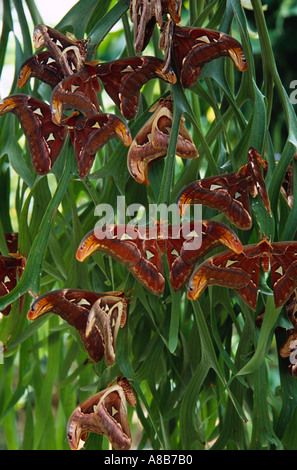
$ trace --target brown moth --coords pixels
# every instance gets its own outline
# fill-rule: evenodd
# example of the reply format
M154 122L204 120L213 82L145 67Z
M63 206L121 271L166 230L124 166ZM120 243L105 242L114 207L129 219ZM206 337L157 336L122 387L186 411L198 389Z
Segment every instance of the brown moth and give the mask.
M57 30L45 25L37 25L34 30L33 35L33 44L36 49L46 47L47 51L39 51L25 61L21 67L18 76L18 86L23 87L30 78L36 78L49 85L53 88L63 79L73 74L83 72L87 54L87 45L90 40L78 40L69 32L65 36Z
M103 340L105 358L105 362L107 366L114 364L116 351L116 343L119 329L124 326L125 326L127 314L127 306L117 297L107 295L97 300L91 307L86 326L85 334L87 339L95 327L96 327L100 330Z
M26 259L20 254L13 253L9 253L9 255L7 256L0 255L0 297L4 296L11 292L17 284L18 280L21 276L24 270L26 263ZM12 304L8 304L5 308L1 310L1 314L6 316L10 314ZM20 302L20 313L22 308L23 297L21 297Z
M165 73L170 69L172 53L172 49L173 37L175 28L175 24L173 20L172 19L168 19L163 25L161 29L161 32L159 42L159 48L164 51L163 73Z
M80 178L82 179L86 177L90 170L94 161L97 152L109 141L114 138L119 139L125 146L129 146L132 142L132 138L128 127L124 120L114 114L108 113L100 113L89 117L75 116L70 117L67 121L67 124L70 135L71 141L74 147Z
M197 81L205 64L220 57L230 57L238 70L244 72L247 68L247 64L243 49L240 43L230 35L221 32L203 28L187 27L179 25L175 25L173 37L173 55L175 63L180 79L182 86L186 88L193 86Z
M52 166L61 152L67 135L67 127L57 125L53 122L50 107L42 101L32 96L24 94L13 94L0 101L0 116L10 112L16 115L19 122L26 137L31 156L33 168L40 175L46 174L51 170Z
M88 322L88 318L93 304L99 299L101 300L100 304L105 311L112 308L114 304L121 304L120 313L121 317L120 326L123 327L126 321L128 303L123 291L115 292L100 293L77 289L58 289L42 295L34 301L27 315L28 320L33 321L45 314L50 312L58 315L70 325L76 329L88 354L94 362L99 362L103 357L105 353L105 340L108 340L108 365L111 365L111 347L113 347L113 358L115 351L115 341L112 336L114 331L111 327L106 334L106 327L101 331L97 324L92 324L86 335L86 330Z
M289 358L289 362L288 371L291 376L297 378L297 332L293 329L291 329L287 331L287 338L285 342L280 349L279 353L282 358Z
M67 438L71 449L76 450L82 447L87 439L89 432L104 434L116 450L130 450L132 443L130 428L127 413L127 402L134 407L136 406L136 398L133 390L129 382L126 378L121 376L117 378L116 382L109 384L107 388L97 393L79 404L70 417L68 422L67 431Z
M64 110L71 110L82 113L86 117L100 113L100 109L97 94L100 90L99 82L95 70L91 67L87 67L85 70L67 77L58 83L53 90L51 96L51 103L52 119L55 124L60 125L65 121Z
M49 51L43 51L35 54L27 59L22 65L19 71L18 76L18 81L17 83L20 88L24 87L30 78L36 78L49 85L53 88L64 78L61 68L57 62L52 58Z
M78 40L69 32L66 36L55 29L43 24L39 24L34 28L33 35L33 44L36 50L44 47L48 50L52 59L56 62L63 72L64 77L83 71L85 61L87 56L87 45L90 40Z
M172 68L169 68L164 74L163 69L163 61L159 58L148 56L136 56L123 58L103 63L96 61L86 65L86 67L90 66L96 68L97 75L103 85L105 90L120 110L122 114L127 120L134 119L138 111L140 100L140 91L144 84L153 79L158 78L170 84L176 83L177 78Z
M156 24L160 27L162 26L164 14L169 14L171 19L176 23L181 22L181 8L182 0L130 0L130 19L134 27L134 32L135 52L138 54L145 49L149 42Z
M286 173L281 186L281 192L283 195L290 209L292 209L293 203L293 193L294 177L293 179L294 174L293 170L293 166L294 165L290 164L287 169Z
M149 186L149 182L148 175L150 167L159 160L165 158L167 153L170 136L173 117L173 100L169 97L164 99L160 99L150 110L153 114L134 139L129 149L127 160L127 164L129 172L134 179L138 182ZM177 140L176 155L186 159L198 157L198 153L194 143L184 124L184 119L182 119L180 125L178 138Z
M218 246L223 245L238 253L242 251L242 244L236 235L229 227L214 221L202 221L200 235L195 230L195 222L190 222L182 227L159 222L153 227L141 226L136 227L127 225L110 225L91 231L84 237L79 246L75 257L82 262L97 251L105 253L126 266L136 279L147 289L155 295L161 295L165 287L163 256L166 252L172 288L176 291L182 288L195 268L196 262L211 250Z
M184 188L180 194L177 203L180 208L182 216L186 210L188 205L197 204L201 204L220 211L237 227L244 230L250 229L252 225L249 196L255 198L258 194L271 217L270 203L264 179L268 164L252 146L248 151L248 163L242 166L237 172L212 176L194 181Z
M218 285L234 289L242 299L251 309L256 310L257 302L260 268L266 274L270 269L272 287L274 298L276 308L280 308L290 297L297 287L297 263L296 259L297 249L297 242L293 241L285 242L270 242L265 236L258 244L254 244L243 246L242 252L238 254L230 251L226 251L210 257L198 266L193 273L190 279L188 287L188 298L192 300L197 300L206 287L213 285Z

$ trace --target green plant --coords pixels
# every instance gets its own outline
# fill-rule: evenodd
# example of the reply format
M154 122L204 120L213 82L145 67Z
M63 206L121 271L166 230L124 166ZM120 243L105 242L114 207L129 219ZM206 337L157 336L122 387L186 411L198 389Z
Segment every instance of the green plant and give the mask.
M98 154L91 174L82 182L78 177L72 146L67 143L51 174L39 178L32 170L29 152L18 123L12 115L1 117L0 148L1 207L0 212L0 252L7 253L4 233L16 230L19 234L19 251L27 257L26 268L14 291L0 299L0 309L12 302L10 315L0 319L0 339L5 348L4 361L0 366L0 424L4 432L1 447L11 449L67 449L66 430L67 421L76 404L105 386L120 373L132 379L138 401L136 411L129 409L135 446L139 448L168 449L296 449L296 428L297 382L287 371L288 361L279 357L278 350L285 337L285 328L290 327L285 310L276 311L267 285L263 282L260 289L257 312L253 312L230 290L214 286L197 301L188 301L185 290L175 293L167 286L162 297L151 295L128 274L125 267L98 253L89 262L79 263L74 256L82 237L96 224L95 205L108 202L116 209L117 196L125 195L127 205L136 201L147 207L149 203L174 202L180 190L188 183L200 177L237 170L246 160L248 146L253 146L270 162L266 179L273 217L269 216L257 198L252 204L253 226L251 230L237 232L243 244L258 242L260 232L276 241L294 240L296 230L297 194L294 186L294 203L290 210L280 191L287 168L293 162L294 181L296 177L297 119L277 68L260 0L251 0L253 20L258 36L251 38L245 11L239 0L183 2L181 23L225 31L240 39L250 68L242 74L236 71L231 61L220 59L207 65L199 82L186 92L178 83L171 87L175 105L173 129L177 129L183 113L201 157L185 163L169 156L150 169L150 187L143 187L129 177L126 167L127 149L121 144L110 142ZM25 317L32 301L30 293L39 294L63 287L72 287L100 291L133 289L127 325L119 334L115 366L107 367L103 361L95 365L88 361L75 330L54 315L47 315L32 323ZM74 33L77 38L90 37L97 57L104 61L134 55L132 30L127 13L129 1L80 0L61 20L55 28ZM43 22L33 1L14 2L22 34L22 44L17 37L11 13L12 2L4 0L0 60L0 73L5 73L4 62L8 52L10 34L15 40L15 71L32 53L30 26L25 18L24 5L28 8L34 25ZM129 126L133 137L146 121L152 104L169 91L168 85L153 80L143 87L141 107L138 116ZM33 81L23 91L45 99L49 98L48 88ZM279 104L285 124L282 135L271 131L279 117L274 114L275 99ZM104 437L91 435L85 447L97 449L109 445ZM158 46L158 31L156 27L147 54L161 56ZM203 207L203 218L227 222L221 214ZM102 92L100 98L104 109L119 113ZM169 144L168 156L175 153L174 131ZM261 53L262 67L256 69L255 50ZM265 311L261 329L256 326L255 319ZM25 294L21 315L19 309L19 297ZM18 92L14 76L10 94ZM281 155L276 165L276 148ZM131 419L137 416L139 427Z

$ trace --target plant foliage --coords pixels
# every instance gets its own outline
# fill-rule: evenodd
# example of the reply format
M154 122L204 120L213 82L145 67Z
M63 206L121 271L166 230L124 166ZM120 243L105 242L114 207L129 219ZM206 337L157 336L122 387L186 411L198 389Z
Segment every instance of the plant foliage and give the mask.
M280 358L278 351L285 339L286 328L290 328L285 309L275 310L268 279L262 279L256 313L252 312L231 290L212 286L196 301L187 300L185 289L175 294L168 285L162 297L151 295L130 275L125 267L98 252L84 264L76 261L75 254L82 237L98 222L94 210L99 203L110 203L116 209L118 196L125 196L127 205L136 202L143 205L175 202L180 190L194 179L238 170L246 161L248 148L254 146L269 163L266 180L273 217L269 217L258 198L252 202L253 227L249 231L236 230L243 244L257 243L262 232L274 241L294 240L296 231L297 197L295 184L293 207L289 208L280 190L288 167L293 162L294 181L297 181L297 162L294 158L297 145L297 118L278 69L265 17L269 10L264 11L260 0L245 2L237 0L183 1L181 24L215 29L232 35L242 42L249 68L241 75L229 60L219 59L205 66L198 84L185 91L178 82L171 87L174 100L174 126L177 130L182 113L201 157L187 161L169 157L150 168L150 187L137 184L127 172L127 148L113 140L98 152L91 174L84 180L79 179L72 147L68 142L50 174L40 177L33 172L28 149L18 122L12 114L1 117L0 140L0 252L7 253L4 233L17 231L19 235L19 250L27 259L26 268L15 289L0 299L0 309L12 302L11 314L0 319L0 339L5 351L0 370L0 447L11 449L67 449L66 428L69 417L78 403L105 386L121 373L132 380L137 397L137 407L129 410L134 449L296 449L297 380L288 374L288 359ZM103 360L95 365L89 360L75 330L55 315L49 314L32 323L26 317L34 296L63 287L102 291L119 290L132 291L127 324L119 333L115 365L107 368ZM129 0L79 0L55 27L64 33L69 30L78 38L90 38L95 58L104 61L134 55L132 26L128 16ZM31 32L35 24L48 22L41 17L33 1L19 2L3 0L0 58L0 78L4 78L11 42L15 43L14 56L15 75L11 79L10 94L19 92L16 83L19 66L33 53ZM128 124L133 138L147 119L149 108L163 95L168 93L170 85L154 80L142 87L140 113ZM30 81L23 92L48 100L48 88L36 81ZM156 27L145 54L163 57L158 45L159 31ZM85 448L108 448L108 443L102 436L90 435ZM102 91L99 100L104 110L120 114ZM227 222L221 214L203 207L203 218ZM174 153L174 140L172 136L167 154ZM257 327L256 318L264 313L262 325ZM17 17L21 32L19 36L13 14ZM24 298L20 315L20 298L23 294ZM243 8L249 2L251 10Z

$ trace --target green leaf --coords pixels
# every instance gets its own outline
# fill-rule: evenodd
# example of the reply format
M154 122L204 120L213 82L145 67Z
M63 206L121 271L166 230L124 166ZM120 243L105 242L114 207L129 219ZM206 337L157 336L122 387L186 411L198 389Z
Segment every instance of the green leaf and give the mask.
M86 4L85 0L79 0L67 13L59 22L55 27L56 29L61 30L66 30L69 25L73 31L74 35L79 39L83 39L86 28L95 8L99 2L98 0L89 0Z
M0 309L4 307L18 298L25 293L28 289L37 294L39 293L40 277L40 272L46 249L53 218L58 207L64 195L70 180L73 174L73 162L69 155L68 156L63 175L55 193L49 204L40 224L39 232L33 242L22 277L16 287L11 292L0 299Z
M273 329L277 320L279 316L280 310L275 308L273 296L268 296L266 304L263 323L261 327L259 338L256 349L255 353L250 361L244 366L239 370L238 374L241 375L249 374L258 370L264 360L266 352L270 345L272 339L272 335Z
M91 38L91 42L95 44L98 48L99 43L102 42L105 37L111 29L117 22L121 17L127 10L129 6L129 0L118 0L115 6L102 17L92 29L89 33L89 37Z

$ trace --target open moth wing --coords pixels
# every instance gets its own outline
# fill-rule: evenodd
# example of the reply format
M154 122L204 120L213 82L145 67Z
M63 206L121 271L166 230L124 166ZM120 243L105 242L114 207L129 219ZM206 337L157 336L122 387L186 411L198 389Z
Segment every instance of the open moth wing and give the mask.
M103 390L88 398L84 401L78 405L72 413L68 421L67 426L67 438L69 445L72 450L77 450L83 447L85 443L90 432L99 434L103 434L103 433L95 416L94 410L94 406L98 404L100 397L106 392Z
M37 53L27 59L22 65L19 71L18 76L18 81L17 83L20 88L24 87L30 78L36 78L44 83L48 84L53 89L64 77L61 69L59 65L51 56L50 52L46 51L41 52Z
M120 140L125 146L129 146L132 140L129 128L125 122L119 117L113 114L107 113L102 113L86 118L76 116L70 117L67 121L69 131L72 143L74 147L80 178L85 178L88 174L93 164L97 152L107 144L111 139L116 138Z
M229 35L224 33L208 29L201 28L187 27L176 25L173 37L173 53L176 65L179 72L181 84L186 88L193 86L197 81L205 64L220 57L227 56L231 58L238 70L244 71L248 68L241 44L235 39Z
M276 308L281 307L290 297L297 287L297 242L277 242L272 244L273 248L271 256L271 277L275 303Z
M249 191L247 174L238 172L222 175L209 177L190 183L187 187L183 189L178 198L177 202L182 216L185 212L188 205L201 204L220 211L236 226L242 229L247 229L251 228L252 222L250 212Z
M148 56L139 56L135 57L129 57L104 63L93 64L96 68L97 75L101 81L106 91L117 106L121 111L124 117L128 120L135 118L138 111L140 99L140 91L143 85L152 79L159 78L171 84L176 82L176 77L171 67L167 73L163 73L163 61L157 58Z
M259 267L259 255L257 251L253 256L247 257L245 249L239 254L228 251L211 257L198 266L194 271L190 279L188 287L188 297L192 300L197 300L207 286L216 285L235 289L243 299L251 308L255 309L256 305L258 287ZM252 249L256 247L251 245Z
M55 124L59 125L64 122L67 117L64 114L64 110L71 110L79 112L86 116L92 116L100 112L99 104L97 94L100 89L98 80L94 68L89 67L81 72L67 77L57 84L53 90L51 96L51 105L52 119Z
M104 228L99 227L94 231L92 231L83 238L77 251L76 256L79 261L83 261L96 251L105 253L124 265L125 265L138 281L151 292L158 295L163 292L165 283L163 272L162 255L156 239L151 240L147 238L147 228L118 225L111 225Z
M194 222L189 223L187 227L183 226L176 237L169 237L167 244L167 260L169 267L171 285L175 291L179 290L188 280L192 273L198 260L205 256L209 252L213 249L219 246L224 246L239 254L242 250L242 245L236 234L228 227L223 224L213 221L201 221L201 230L196 231Z
M58 289L42 295L34 301L27 315L28 320L33 321L45 314L50 312L58 315L70 325L76 329L88 354L95 362L99 362L104 357L104 347L102 334L99 329L95 326L87 337L86 332L86 327L89 313L92 306L97 300L105 295L104 293L97 293L90 291L70 289Z
M45 47L46 47L52 57L59 65L65 77L82 71L87 55L87 48L88 40L78 40L71 34L64 35L55 29L43 24L39 24L34 28L33 35L33 44L36 50Z
M105 434L113 447L117 450L130 450L132 441L127 412L127 402L134 407L136 403L136 398L132 389L128 381L125 377L119 376L116 382L110 384L103 390L90 397L76 407L69 419L67 429L67 436L70 447L75 450L83 446L90 432L101 434Z
M129 450L131 447L132 441L129 423L127 413L126 397L122 387L118 384L114 384L107 388L104 394L102 394L98 403L94 408L95 416L100 428L104 433L113 447L117 450Z
M50 108L46 103L34 97L23 94L15 94L3 99L0 103L0 115L10 112L16 115L19 122L26 137L31 156L33 166L36 173L43 175L48 173L62 150L67 134L67 128L53 123Z

